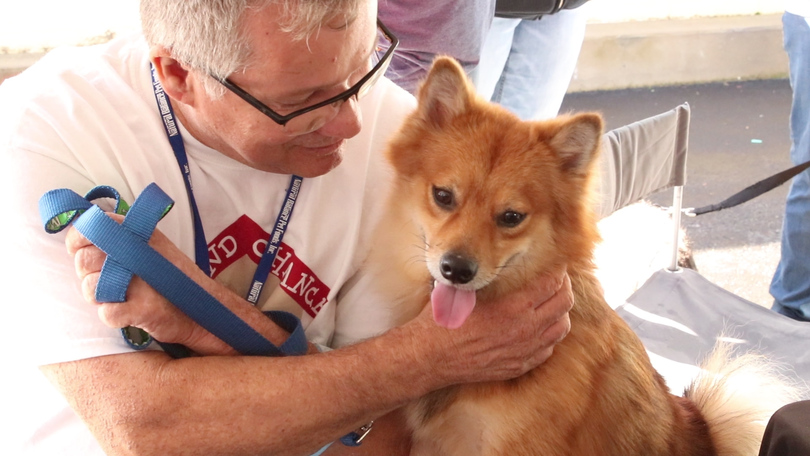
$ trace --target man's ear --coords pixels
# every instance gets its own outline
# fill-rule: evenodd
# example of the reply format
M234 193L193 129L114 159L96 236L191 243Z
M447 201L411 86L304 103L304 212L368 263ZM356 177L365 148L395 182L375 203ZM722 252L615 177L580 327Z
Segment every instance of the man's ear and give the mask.
M150 58L165 92L174 100L189 105L193 105L194 101L194 87L190 79L192 73L178 61L171 57L170 53L163 47L153 48L150 52Z

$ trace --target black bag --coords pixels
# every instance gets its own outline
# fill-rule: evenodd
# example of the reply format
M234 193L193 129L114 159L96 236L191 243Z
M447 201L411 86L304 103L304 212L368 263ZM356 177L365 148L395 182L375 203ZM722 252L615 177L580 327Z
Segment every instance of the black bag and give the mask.
M495 16L503 18L538 19L544 15L553 14L563 9L573 9L585 4L588 0L496 0Z

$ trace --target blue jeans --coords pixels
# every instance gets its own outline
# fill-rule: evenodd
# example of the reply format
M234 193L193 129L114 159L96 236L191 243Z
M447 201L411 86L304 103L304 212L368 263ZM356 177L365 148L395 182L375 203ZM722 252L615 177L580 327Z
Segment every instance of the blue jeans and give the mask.
M502 105L525 120L547 119L557 115L575 69L584 37L587 15L585 6L572 10L564 10L537 20L494 18L488 35L484 43L479 64L473 78L479 93L485 98Z
M773 309L794 318L810 320L810 170L806 170L793 179L787 198L785 216L782 230L781 257L771 284L770 293L775 298ZM806 18L786 12L783 17L784 47L788 55L790 67L790 81L793 92L792 106L790 115L791 159L794 165L810 160L810 25Z

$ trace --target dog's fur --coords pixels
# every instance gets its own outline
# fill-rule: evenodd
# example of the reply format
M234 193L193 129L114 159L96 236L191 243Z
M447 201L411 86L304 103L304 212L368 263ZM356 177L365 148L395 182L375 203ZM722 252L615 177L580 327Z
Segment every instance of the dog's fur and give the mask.
M451 58L438 58L419 92L419 105L390 144L388 157L396 174L387 213L376 234L375 245L384 246L372 254L381 288L398 306L399 324L413 318L430 299L432 283L475 292L478 306L485 306L546 272L567 267L576 302L570 314L572 329L547 362L515 380L456 386L430 394L406 409L413 432L413 455L740 455L755 454L769 413L793 397L775 396L775 403L768 403L765 397L779 382L762 374L762 364L747 356L728 363L729 351L721 346L708 365L714 372L699 379L682 397L671 395L662 377L654 370L639 339L607 305L593 272L592 253L598 235L587 188L600 146L602 119L596 114L587 113L540 122L522 122L502 108L478 99L459 66ZM726 385L736 376L759 379L757 395L738 396ZM450 328L464 320L437 315Z

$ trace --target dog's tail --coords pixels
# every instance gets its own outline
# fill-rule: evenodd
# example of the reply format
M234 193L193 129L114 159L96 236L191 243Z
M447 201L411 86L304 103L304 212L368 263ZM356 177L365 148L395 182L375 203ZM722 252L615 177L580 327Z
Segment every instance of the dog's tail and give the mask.
M803 389L783 375L780 367L763 356L752 353L733 356L733 345L728 342L719 342L701 367L703 371L685 391L684 396L688 398L698 407L709 426L709 431L718 456L745 456L758 454L765 427L772 414L782 406L801 399Z

